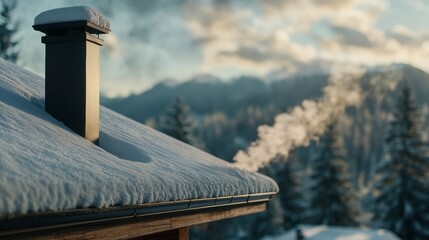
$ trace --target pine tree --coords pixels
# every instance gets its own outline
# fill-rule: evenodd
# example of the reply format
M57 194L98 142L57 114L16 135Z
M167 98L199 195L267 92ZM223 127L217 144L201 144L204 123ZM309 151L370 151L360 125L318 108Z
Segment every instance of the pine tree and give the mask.
M2 8L0 12L0 57L6 60L16 63L18 59L19 54L15 47L20 43L16 40L14 40L14 36L15 36L18 30L18 24L12 24L11 15L17 4L16 1L4 0L0 3Z
M284 231L283 212L281 200L277 195L275 198L270 200L267 211L263 212L256 215L246 217L250 220L246 221L252 223L246 231L248 233L249 239L261 239L265 236L269 236L281 234Z
M281 195L277 195L269 202L267 211L258 214L253 216L250 216L251 220L251 224L248 230L253 239L260 239L266 236L271 235L275 235L279 234L285 230L284 214L283 207L283 199ZM258 171L263 174L271 177L276 180L279 186L280 190L280 194L284 192L283 190L289 186L284 186L282 181L278 181L282 177L284 166L286 163L283 157L279 156L273 160L269 162L271 163Z
M351 226L356 225L357 213L357 202L350 179L350 174L348 169L348 165L344 158L344 152L342 144L338 140L333 124L327 127L326 133L321 137L318 148L318 153L312 162L311 185L308 192L311 192L308 216L308 222L315 224L338 225Z
M283 217L283 224L285 231L293 228L301 222L304 209L304 197L301 191L301 178L297 164L298 159L296 159L292 154L287 161L282 156L280 159L281 165L276 168L280 169L278 171L276 180L280 188L279 195L281 202Z
M429 189L427 185L428 181L428 161L426 154L425 146L421 139L419 128L419 112L413 101L409 87L405 86L402 90L397 102L396 107L386 140L387 150L384 160L380 164L377 170L377 177L372 192L374 198L373 215L374 222L380 224L381 227L389 229L394 232L403 239L411 239L415 240L424 239L429 239Z
M181 97L177 97L171 106L163 120L163 126L161 130L166 134L179 140L190 145L202 148L201 143L197 141L193 134L194 130L194 123L190 117L190 113L189 108Z

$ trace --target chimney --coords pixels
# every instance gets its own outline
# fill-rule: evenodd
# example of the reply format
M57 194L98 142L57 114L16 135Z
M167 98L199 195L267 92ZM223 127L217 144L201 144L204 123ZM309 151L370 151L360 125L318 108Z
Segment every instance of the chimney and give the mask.
M46 46L45 57L45 110L75 132L98 146L99 134L99 48L104 42L99 38L99 34L107 34L110 30L110 24L107 18L92 8L79 6L55 9L43 12L36 16L33 28L46 34L41 40Z

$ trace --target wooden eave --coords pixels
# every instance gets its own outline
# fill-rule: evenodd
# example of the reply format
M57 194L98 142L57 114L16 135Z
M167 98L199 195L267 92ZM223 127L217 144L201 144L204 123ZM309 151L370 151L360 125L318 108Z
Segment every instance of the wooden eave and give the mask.
M250 194L224 197L184 200L171 202L144 204L133 206L125 206L111 207L104 209L80 209L62 212L39 214L27 214L23 216L15 216L11 218L0 220L0 238L11 239L28 239L29 235L33 239L129 239L148 235L156 233L182 229L195 225L219 220L264 211L267 207L267 203L276 193L266 193Z

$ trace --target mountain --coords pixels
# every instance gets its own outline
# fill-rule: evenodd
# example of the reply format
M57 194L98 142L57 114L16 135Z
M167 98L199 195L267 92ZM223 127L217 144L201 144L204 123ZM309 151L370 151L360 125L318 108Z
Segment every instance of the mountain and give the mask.
M151 89L141 94L128 96L130 97L113 99L102 101L108 107L133 118L138 121L144 122L148 117L157 117L163 114L170 103L178 96L182 96L196 114L206 114L211 112L222 111L231 114L245 103L252 100L248 98L255 96L268 94L269 87L258 79L249 77L242 77L229 82L224 82L213 77L210 78L199 76L191 80L174 86L161 82L156 85ZM257 104L257 101L252 102Z
M264 124L272 124L276 115L287 111L293 107L299 105L304 99L317 99L321 97L329 78L328 74L313 74L315 75L293 76L285 79L272 82L267 82L254 77L245 76L227 81L222 81L212 76L198 76L184 83L173 85L161 82L146 92L124 98L110 99L103 99L103 105L140 122L152 121L156 127L169 105L175 97L180 96L187 102L199 124L199 130L198 134L205 143L207 151L222 158L231 160L237 151L246 147L257 138L257 126ZM371 178L375 163L381 159L383 155L384 139L388 124L396 98L397 91L401 86L402 82L407 81L413 92L416 102L422 111L422 123L428 123L429 105L429 76L426 72L408 65L399 64L369 68L359 81L365 99L358 107L348 107L346 114L337 119L345 144L355 183L366 183ZM296 154L305 165L310 157L314 143L308 147L297 149Z

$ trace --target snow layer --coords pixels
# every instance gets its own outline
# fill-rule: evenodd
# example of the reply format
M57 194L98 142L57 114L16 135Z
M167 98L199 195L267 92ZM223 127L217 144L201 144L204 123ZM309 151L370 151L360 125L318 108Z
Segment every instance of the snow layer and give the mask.
M43 12L36 16L34 21L34 25L65 22L78 21L83 21L81 20L87 21L103 28L110 30L110 23L107 17L102 14L96 10L86 6L76 6L74 7L70 7L53 9Z
M277 184L271 179L262 175L241 170L226 162L156 131L105 108L101 107L100 148L75 134L61 123L44 111L44 79L28 72L10 63L0 60L0 217L8 215L91 207L105 207L113 205L125 205L141 203L173 201L183 199L201 198L278 191Z
M401 240L389 231L380 229L362 229L349 227L325 226L314 226L306 225L300 227L305 238L305 240ZM268 237L263 238L263 240L296 240L296 230L292 230L280 235Z

